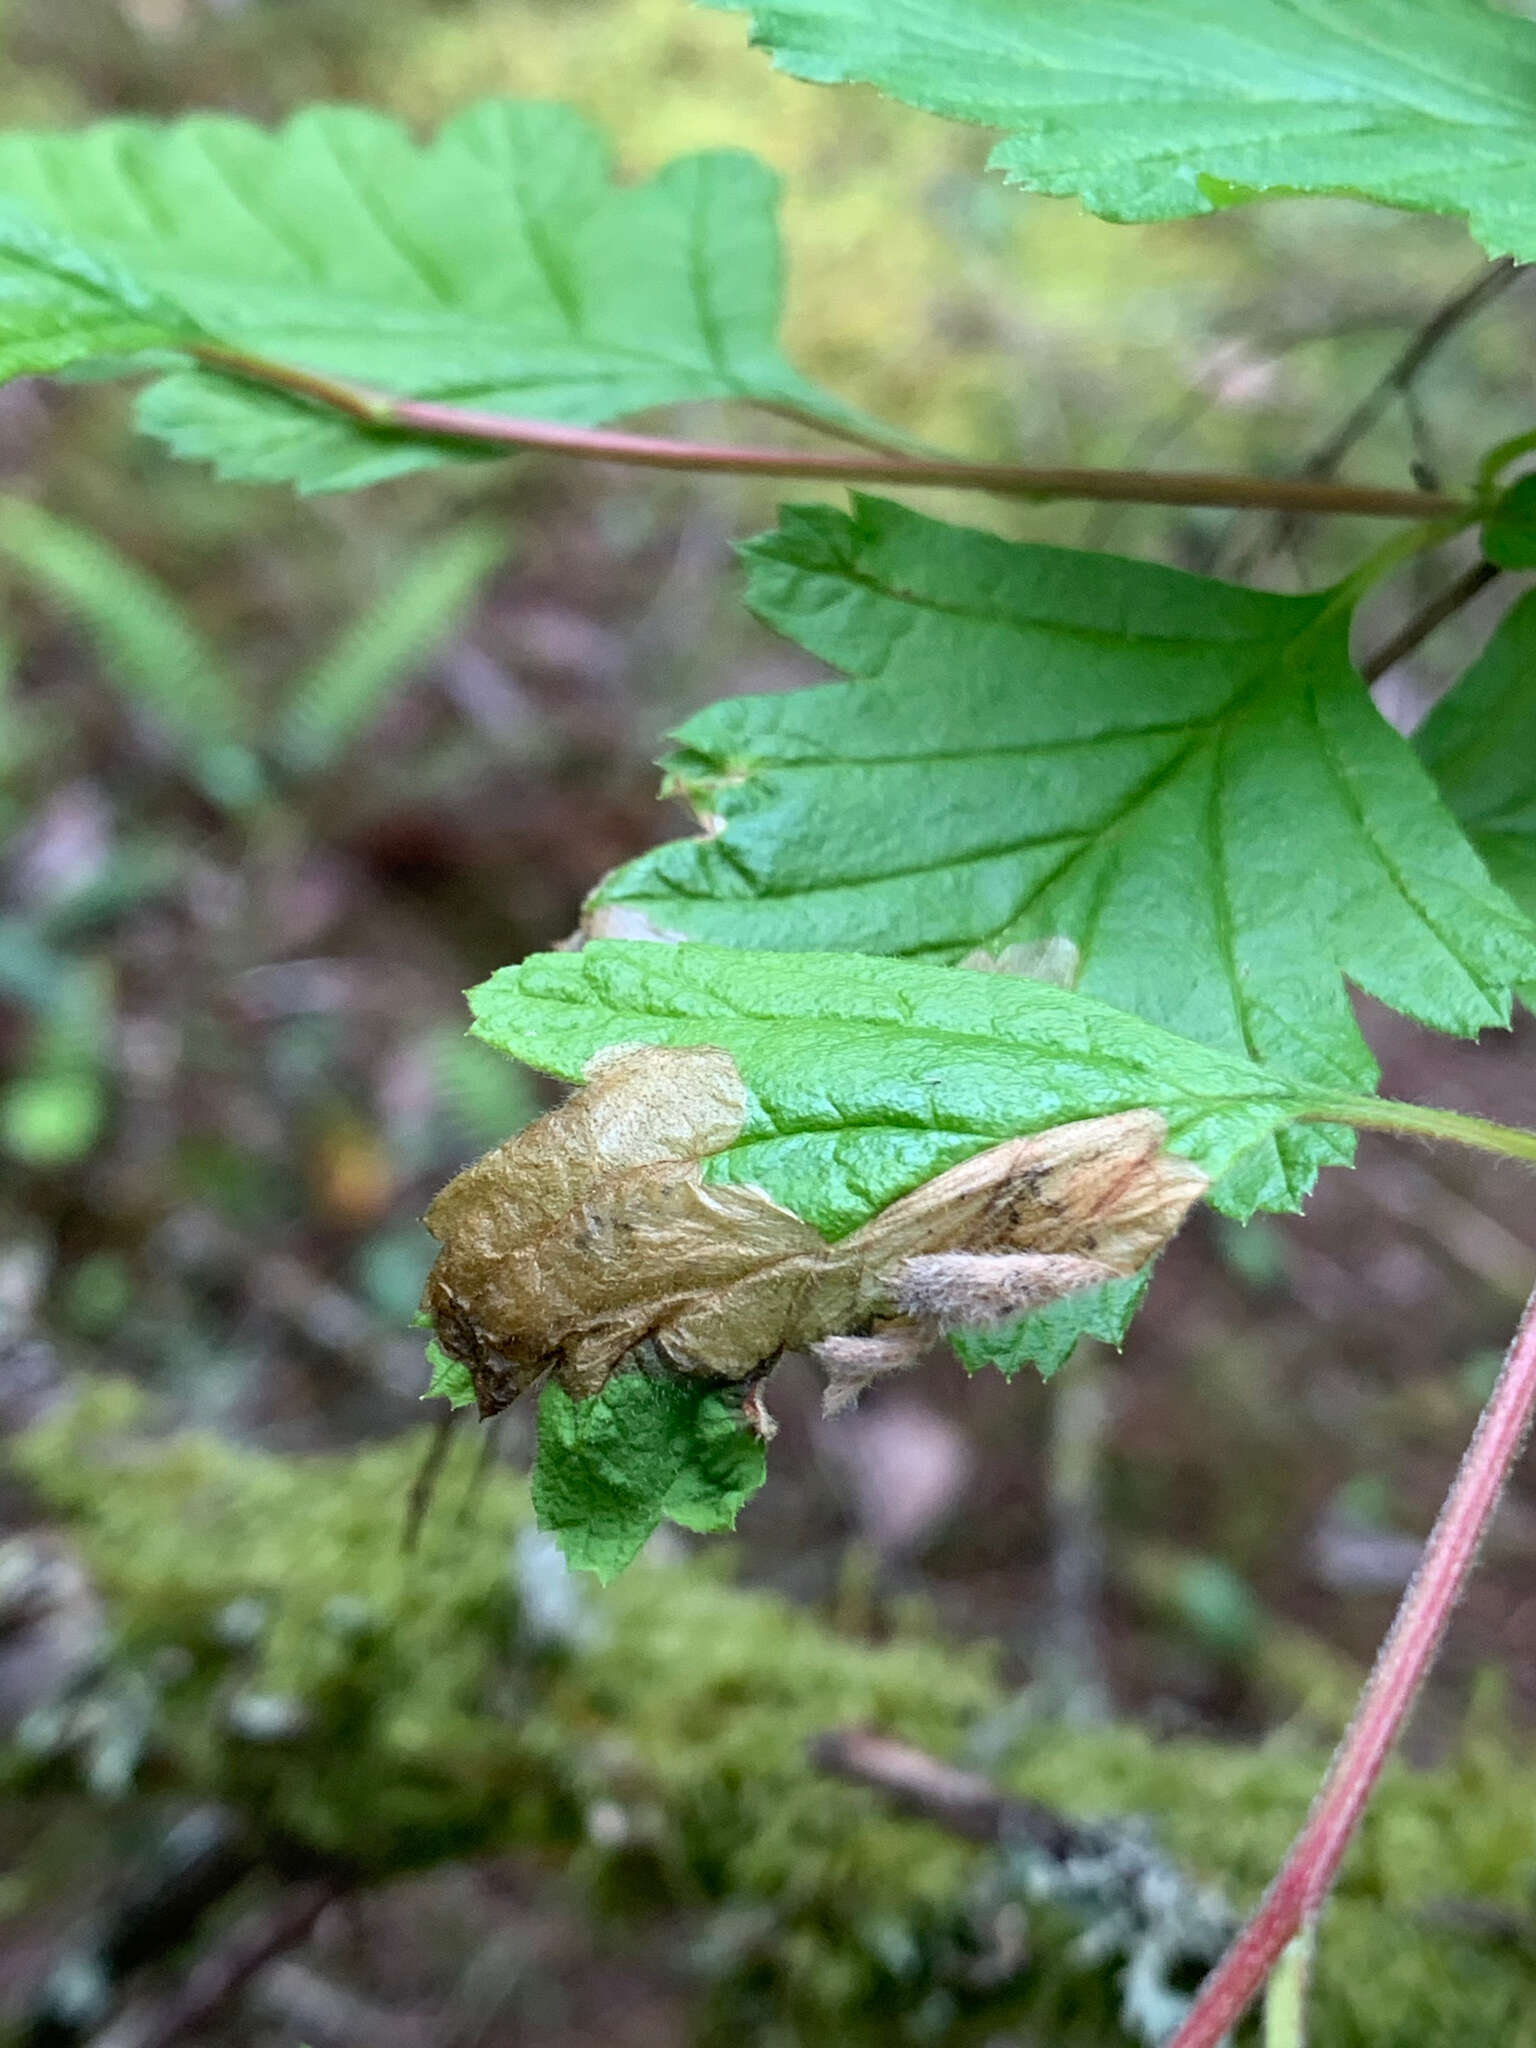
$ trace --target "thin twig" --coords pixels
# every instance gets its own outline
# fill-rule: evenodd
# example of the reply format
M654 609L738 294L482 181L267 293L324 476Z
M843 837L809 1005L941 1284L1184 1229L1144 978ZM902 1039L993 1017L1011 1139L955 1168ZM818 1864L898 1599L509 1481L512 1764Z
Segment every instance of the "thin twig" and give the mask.
M1441 625L1472 600L1502 572L1496 564L1481 558L1406 622L1400 630L1361 663L1361 673L1368 683L1374 682L1413 651Z
M899 1808L1002 1854L994 1870L1016 1896L1051 1901L1086 1920L1082 1935L1098 1966L1123 1961L1122 2025L1145 2036L1147 2012L1156 2010L1161 2033L1171 2011L1187 2009L1190 1995L1180 1982L1186 1968L1212 1965L1229 1943L1236 1921L1221 1896L1171 1862L1135 1821L1077 1821L1038 1801L1001 1794L988 1782L903 1743L867 1732L848 1731L820 1736L811 1746L812 1762L843 1777L879 1790Z
M1355 1095L1330 1098L1318 1096L1295 1112L1299 1121L1347 1124L1361 1130L1379 1130L1463 1146L1536 1167L1536 1129L1501 1124L1488 1119L1390 1097Z
M983 1777L962 1770L911 1745L868 1731L854 1729L827 1732L812 1739L809 1750L812 1763L827 1774L880 1791L901 1811L931 1821L960 1838L983 1844L1028 1843L1059 1859L1102 1844L1100 1828L1077 1822L1038 1801L1003 1794Z
M1476 275L1440 306L1414 334L1391 365L1301 466L1300 476L1317 479L1332 476L1348 451L1376 424L1394 398L1406 396L1419 372L1454 333L1503 291L1515 279L1520 267L1511 257L1481 267Z
M479 1454L455 1517L456 1525L463 1526L471 1521L478 1507L482 1495L497 1461L498 1453L498 1432L502 1419L499 1415L490 1418L483 1424Z
M449 1449L451 1433L457 1410L446 1405L435 1425L425 1453L408 1493L401 1542L402 1554L409 1555L414 1552Z
M810 408L783 401L753 399L754 410L775 416L817 434L877 453L908 455L943 452L931 446L925 446L896 429L885 429L875 422L862 425L822 416Z
M1523 1447L1536 1405L1536 1299L1533 1295L1404 1598L1366 1687L1355 1719L1335 1755L1316 1804L1256 1913L1203 1987L1194 2007L1167 2048L1216 2048L1241 2017L1292 1938L1319 1912L1385 1762L1438 1651L1443 1634L1475 1561L1512 1467Z
M1305 458L1298 471L1299 478L1317 482L1333 477L1345 456L1375 425L1395 397L1411 401L1413 382L1432 357L1462 326L1504 290L1521 271L1511 257L1481 267L1476 275L1429 315L1374 384L1332 432ZM1244 580L1264 557L1278 551L1296 538L1297 513L1286 512L1266 537L1257 538L1230 566L1234 580ZM1424 456L1422 420L1410 420L1417 454Z
M399 397L207 343L190 351L211 368L347 416L371 431L507 451L543 451L571 458L689 473L711 473L966 490L1034 500L1078 500L1340 514L1420 521L1475 516L1475 501L1455 494L1212 473L1076 468L1042 468L950 458L892 455L859 456L687 441L515 417L440 402Z

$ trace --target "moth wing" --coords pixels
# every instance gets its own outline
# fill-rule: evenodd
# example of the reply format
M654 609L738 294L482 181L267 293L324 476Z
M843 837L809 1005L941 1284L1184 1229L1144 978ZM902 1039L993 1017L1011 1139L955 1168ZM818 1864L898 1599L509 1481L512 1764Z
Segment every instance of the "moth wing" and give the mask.
M589 1080L564 1101L468 1167L443 1189L427 1210L426 1225L439 1240L492 1254L558 1225L574 1206L597 1195L614 1174L660 1161L698 1159L728 1146L740 1134L746 1115L746 1093L731 1056L715 1048L609 1047L589 1064Z
M656 1202L671 1183L697 1177L699 1159L730 1144L744 1125L747 1097L733 1060L718 1048L612 1047L592 1061L585 1087L459 1174L433 1201L425 1221L442 1246L422 1299L450 1353L497 1382L500 1406L552 1365L579 1350L590 1373L600 1358L618 1359L654 1302L633 1262L636 1228L622 1219L639 1204L656 1224Z
M1114 1275L1134 1272L1162 1247L1209 1184L1198 1168L1165 1150L1166 1124L1156 1112L1139 1110L1069 1124L990 1148L938 1176L871 1219L849 1242L856 1247L875 1295L905 1259L937 1254L1069 1254L1094 1260Z

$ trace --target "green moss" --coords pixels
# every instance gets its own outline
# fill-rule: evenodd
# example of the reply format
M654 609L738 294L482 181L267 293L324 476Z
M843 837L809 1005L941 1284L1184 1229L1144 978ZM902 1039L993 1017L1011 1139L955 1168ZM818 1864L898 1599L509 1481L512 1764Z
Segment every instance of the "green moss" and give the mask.
M121 1662L164 1671L173 1645L185 1675L164 1690L159 1741L177 1782L243 1804L282 1857L319 1852L377 1876L444 1857L522 1845L560 1851L611 1910L715 1907L706 2034L822 2040L970 2038L1025 2024L1061 2048L1116 2040L1114 1987L1074 1973L1048 1922L1036 1926L1036 1965L1004 1992L977 1991L974 1948L986 1938L979 1880L999 1873L977 1852L809 1770L805 1741L827 1727L868 1724L951 1756L1002 1698L986 1655L918 1639L875 1648L842 1639L779 1599L732 1589L709 1554L700 1562L641 1565L604 1592L582 1590L566 1648L541 1647L509 1561L530 1520L523 1486L494 1475L462 1511L477 1454L472 1431L461 1431L414 1555L401 1554L403 1503L422 1450L419 1437L339 1458L279 1459L189 1435L146 1441L132 1396L103 1387L25 1440L19 1456L40 1490L67 1518L115 1613ZM1324 1930L1317 2038L1335 2048L1496 2040L1505 2048L1536 2048L1536 1979L1520 1953L1434 1923L1446 1897L1525 1912L1536 1862L1536 1769L1495 1738L1480 1737L1452 1767L1393 1775L1366 1826ZM1243 1904L1261 1887L1310 1801L1322 1759L1279 1743L1253 1751L1203 1742L1159 1743L1134 1727L1086 1731L1038 1725L1020 1741L1005 1772L1011 1784L1077 1815L1147 1813L1173 1851ZM260 1729L263 1701L302 1706L305 1732L266 1742L230 1730L230 1718Z

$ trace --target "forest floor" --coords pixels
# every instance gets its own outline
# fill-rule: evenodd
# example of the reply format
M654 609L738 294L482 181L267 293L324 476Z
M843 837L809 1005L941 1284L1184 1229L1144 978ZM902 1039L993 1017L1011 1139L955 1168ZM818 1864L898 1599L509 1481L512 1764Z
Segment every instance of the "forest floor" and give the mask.
M13 1077L91 1079L0 1178L0 1333L9 1343L8 1410L26 1413L34 1374L127 1370L190 1419L283 1451L337 1447L418 1424L423 1365L408 1319L431 1248L418 1220L436 1185L553 1093L461 1043L460 989L574 928L583 894L614 864L687 827L650 765L668 726L718 695L789 687L823 672L742 614L731 542L771 518L772 499L747 487L507 465L330 502L223 487L129 439L120 394L22 385L0 393L0 486L93 530L165 582L227 658L257 710L436 533L471 515L505 524L507 558L380 711L366 743L252 829L201 794L152 715L71 619L13 568L0 569L9 655L0 830L0 1063ZM925 1602L941 1634L999 1639L1019 1683L1042 1675L1160 1728L1255 1736L1288 1712L1281 1642L1330 1671L1367 1666L1536 1272L1536 1181L1477 1159L1364 1139L1357 1172L1327 1174L1304 1215L1235 1228L1202 1214L1172 1247L1123 1358L1089 1361L1080 1391L965 1374L946 1357L827 1424L810 1367L791 1361L775 1379L772 1480L740 1520L738 1568L862 1634ZM393 8L196 5L194 0L10 0L1 116L15 123L215 103L269 115L312 94L381 98L424 120L485 89L571 97L614 127L626 166L735 137L787 175L793 336L810 368L909 427L999 455L1294 468L1476 262L1470 242L1443 223L1297 207L1132 235L979 180L980 141L857 95L842 103L777 78L740 48L740 22L647 1ZM516 1912L567 2001L530 2040L675 2040L679 1991L641 1958L603 1954L569 1914L544 1922L526 1871L428 1879L324 1930L321 1947L368 1943L381 2007L411 2014L410 1928ZM1536 1717L1536 1474L1514 1484L1413 1733L1417 1755L1444 1749L1481 1668L1505 1671L1517 1720ZM1283 585L1337 574L1363 534L1273 536L1206 515L1011 512L948 500L938 509L1035 538L1106 542L1218 572L1256 551L1257 575ZM1447 471L1530 413L1533 289L1523 280L1425 372L1420 400ZM1531 1123L1536 1020L1468 1047L1361 1006L1390 1093ZM1387 715L1409 721L1491 622L1482 610L1380 686ZM1350 459L1355 475L1403 482L1415 435L1396 411ZM11 1992L34 1975L43 1950L19 1923L3 1974ZM526 1462L530 1423L511 1417L498 1454ZM315 2043L352 2023L312 2016ZM1088 1491L1061 1497L1086 1456Z

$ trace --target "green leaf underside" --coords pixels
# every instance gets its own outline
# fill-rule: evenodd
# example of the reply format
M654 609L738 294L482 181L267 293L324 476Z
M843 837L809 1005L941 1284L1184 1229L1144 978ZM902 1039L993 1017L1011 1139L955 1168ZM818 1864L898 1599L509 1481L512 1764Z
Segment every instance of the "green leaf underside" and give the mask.
M614 185L601 140L574 112L554 105L495 101L467 110L423 147L387 116L358 108L312 107L273 134L228 116L197 115L170 125L119 119L77 133L0 135L0 376L40 372L182 344L193 330L243 351L406 395L547 420L589 425L681 400L746 398L807 408L834 424L857 417L797 375L776 347L781 278L771 174L752 157L727 151L677 160L644 185ZM183 454L213 461L228 476L346 489L455 458L448 446L386 435L201 369L165 376L140 399L140 423Z
M754 1184L836 1241L907 1192L961 1161L1006 1139L1082 1119L1150 1106L1167 1118L1170 1147L1217 1179L1308 1106L1308 1094L1277 1074L1186 1040L1108 1005L1045 983L867 956L759 953L709 946L597 940L578 953L544 954L499 972L469 995L478 1037L528 1063L575 1082L598 1051L615 1044L711 1045L733 1056L749 1098L740 1139L706 1164L711 1179ZM1212 1198L1246 1214L1241 1186L1229 1180Z
M430 1380L423 1399L438 1397L445 1398L453 1410L476 1404L476 1396L469 1368L449 1355L434 1336L426 1344L426 1357L430 1370Z
M1009 131L991 159L1011 180L1043 193L1079 196L1090 210L1114 221L1151 221L1196 215L1266 194L1336 194L1463 217L1490 253L1536 257L1536 26L1481 0L1097 0L1088 8L1049 0L705 0L751 14L753 39L771 48L780 67L818 83L865 82L926 111Z
M614 1376L600 1394L577 1402L555 1383L545 1389L539 1405L539 1446L532 1491L539 1527L556 1536L570 1564L608 1581L629 1564L665 1518L702 1533L732 1529L739 1509L764 1481L766 1466L763 1443L743 1423L739 1397L631 1371Z
M1498 882L1536 920L1536 592L1522 598L1500 624L1481 657L1434 709L1416 735L1415 744L1447 801ZM1536 1008L1536 974L1524 980L1520 992L1527 1005Z
M1260 1060L1323 1090L1370 1089L1377 1072L1350 1010L1345 977L1422 1023L1463 1034L1508 1021L1509 987L1536 972L1536 934L1481 866L1408 746L1381 720L1347 658L1347 617L1329 592L1301 598L1249 591L1140 562L1002 541L864 498L850 517L821 507L787 511L779 530L749 545L750 602L763 618L860 680L718 703L683 727L669 771L709 824L704 838L670 843L616 871L595 895L670 934L741 946L885 952L943 961L1060 934L1081 948L1080 990L1220 1050ZM1315 1127L1287 1131L1246 1163L1241 1204L1296 1206L1322 1163L1350 1156L1344 1135Z
M24 375L45 374L100 360L122 361L197 338L195 325L180 306L164 301L118 265L51 231L40 219L14 206L11 195L0 181L0 382Z

